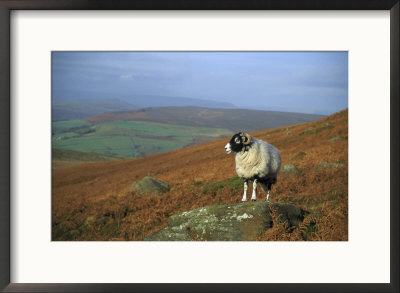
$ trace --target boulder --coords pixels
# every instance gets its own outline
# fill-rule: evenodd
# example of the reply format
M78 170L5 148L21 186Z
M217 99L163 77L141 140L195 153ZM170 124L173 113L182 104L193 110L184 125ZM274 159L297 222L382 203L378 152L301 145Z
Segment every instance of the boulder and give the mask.
M306 135L309 134L314 134L315 132L313 128L311 127L309 128L308 128L301 132L301 135L306 134Z
M130 186L129 191L133 191L140 194L147 194L160 195L164 193L169 191L170 189L169 185L161 181L149 176L145 176L142 180L135 182Z
M343 162L320 162L322 163L318 163L314 168L314 170L326 169L333 168L337 168L341 167L345 165Z
M271 216L271 208L275 210L279 216L280 221L287 221L289 225L297 225L304 219L304 215L308 213L295 205L274 203L270 204L264 202L248 202L232 205L221 205L209 206L173 215L169 219L169 226L144 238L143 241L243 241L255 241L260 234L273 226L273 220Z
M290 160L302 159L303 158L307 155L307 152L300 152L294 156L290 157Z
M334 137L329 140L330 143L337 142L335 141L340 141L346 138L342 137L343 136L337 136L339 137Z
M281 168L280 172L287 177L294 175L300 175L302 174L301 170L298 169L295 165L291 164L286 164Z

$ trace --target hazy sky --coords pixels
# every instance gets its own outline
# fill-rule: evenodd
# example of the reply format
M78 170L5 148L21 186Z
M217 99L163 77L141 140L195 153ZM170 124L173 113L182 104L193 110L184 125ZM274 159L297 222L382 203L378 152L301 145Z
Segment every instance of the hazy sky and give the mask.
M52 58L53 72L53 99L73 97L75 93L92 98L121 98L125 96L144 95L173 96L205 99L232 103L240 108L245 108L329 114L348 107L348 52L53 52Z

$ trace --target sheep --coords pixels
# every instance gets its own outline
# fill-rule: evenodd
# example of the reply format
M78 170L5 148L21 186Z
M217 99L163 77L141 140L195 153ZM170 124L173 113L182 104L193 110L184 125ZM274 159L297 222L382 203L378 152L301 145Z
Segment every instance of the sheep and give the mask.
M225 149L226 153L230 154L232 151L236 153L235 156L236 171L239 177L243 178L244 184L244 191L242 201L244 203L247 199L247 185L248 181L253 181L253 187L251 199L252 201L256 201L256 193L257 183L259 183L264 191L267 192L266 202L269 203L270 192L272 184L277 183L277 177L281 164L281 159L279 151L273 146L264 141L255 138L246 133L240 132L232 136L230 141L226 144Z

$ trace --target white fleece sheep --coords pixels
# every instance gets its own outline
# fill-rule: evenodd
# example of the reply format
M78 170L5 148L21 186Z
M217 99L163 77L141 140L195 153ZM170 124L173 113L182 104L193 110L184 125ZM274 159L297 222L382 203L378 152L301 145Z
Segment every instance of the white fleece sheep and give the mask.
M249 134L240 132L234 135L231 139L229 143L225 146L225 150L229 155L232 151L236 153L235 157L236 169L237 175L244 179L244 191L242 201L246 201L247 189L247 181L253 181L253 188L251 200L256 201L256 193L257 183L259 183L264 191L267 192L267 196L266 201L269 202L271 186L277 182L277 177L281 164L280 152L273 146L264 141L251 137Z

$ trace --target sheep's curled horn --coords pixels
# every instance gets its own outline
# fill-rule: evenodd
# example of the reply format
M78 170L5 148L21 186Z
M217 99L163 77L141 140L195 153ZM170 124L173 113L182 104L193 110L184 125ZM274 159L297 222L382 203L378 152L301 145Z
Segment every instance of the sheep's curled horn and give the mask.
M244 137L245 139L243 142L244 145L249 145L251 141L251 136L249 134L245 133L241 133L240 136Z

